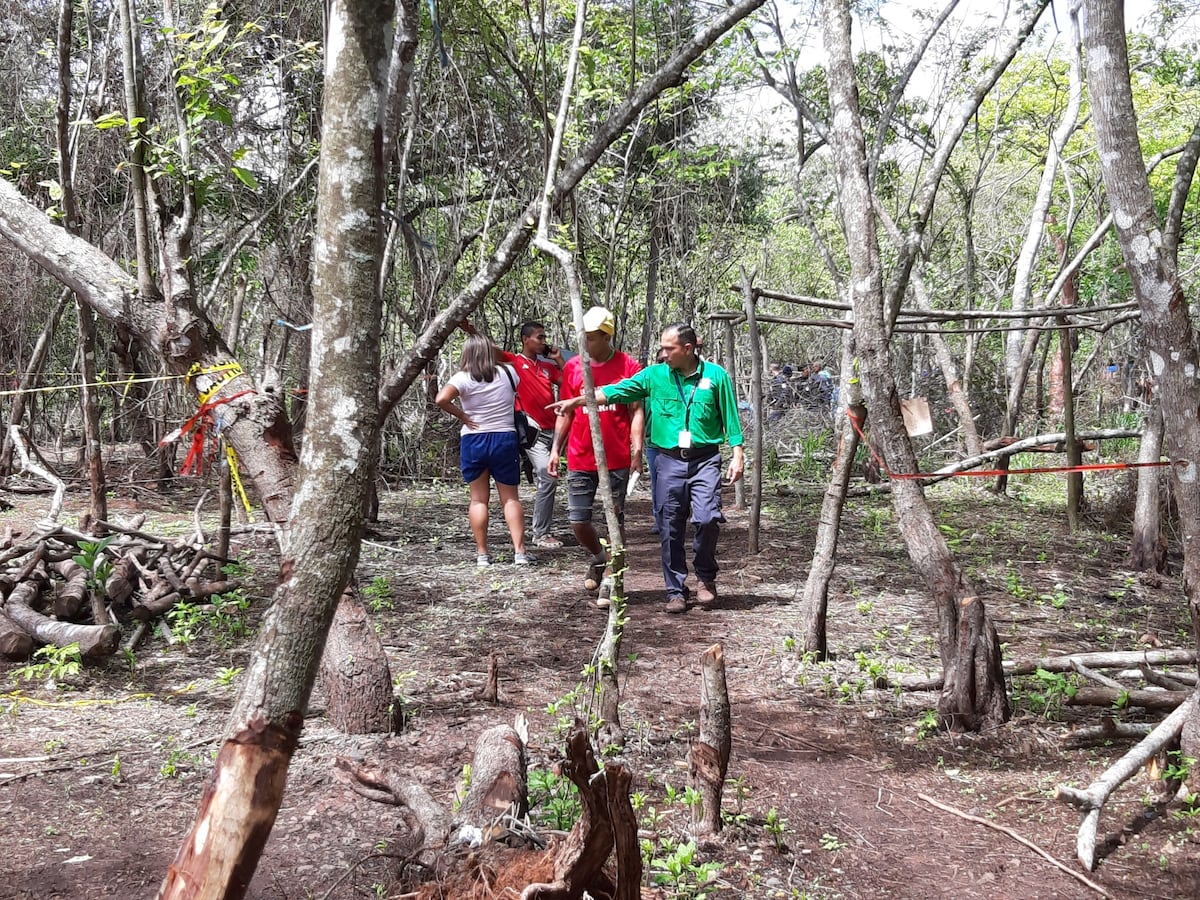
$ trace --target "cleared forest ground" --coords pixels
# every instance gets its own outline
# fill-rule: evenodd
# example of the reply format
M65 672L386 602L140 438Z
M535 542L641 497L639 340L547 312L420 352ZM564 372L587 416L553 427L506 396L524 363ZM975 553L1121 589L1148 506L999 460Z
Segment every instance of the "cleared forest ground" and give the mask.
M927 798L1019 833L1073 870L1078 812L1052 799L1056 783L1088 784L1127 745L1067 750L1060 739L1073 725L1098 723L1103 710L1065 706L1064 679L1020 677L1011 684L1017 714L1004 729L985 735L947 735L930 730L936 695L876 689L877 678L937 671L933 610L911 571L885 495L851 500L830 609L830 663L803 662L793 651L799 613L797 598L810 553L820 500L771 491L758 556L746 554L746 515L732 510L720 546L722 601L716 610L666 616L646 494L630 504L630 621L624 637L623 719L630 741L618 758L634 771L635 802L647 857L647 896L1048 898L1100 896L1014 839L936 807ZM388 854L401 835L396 810L366 801L332 778L336 757L391 762L451 805L481 730L524 713L529 719L535 821L567 828L571 801L552 772L568 726L587 701L579 686L605 622L582 589L583 556L577 546L547 553L529 570L507 565L498 514L492 524L498 566L476 572L461 485L423 485L385 493L378 527L364 547L359 577L388 652L406 726L393 737L346 737L327 725L318 686L278 822L249 895L254 898L399 897L410 889L411 868ZM19 664L0 667L0 809L5 848L0 898L151 897L193 815L270 590L277 560L267 534L240 537L246 609L202 607L170 621L173 645L160 629L135 653L55 685L19 678ZM1060 510L953 485L931 490L943 529L995 620L1008 659L1081 651L1190 646L1185 608L1176 578L1144 578L1124 569L1125 539L1090 526L1068 536ZM1191 897L1200 883L1200 834L1178 805L1162 810L1150 776L1140 775L1104 811L1100 832L1107 854L1090 878L1112 897ZM735 730L722 836L687 853L686 758L697 717L700 653L716 641L724 646ZM147 511L147 531L189 531L194 496L187 489L165 497L144 492L115 501L123 512ZM492 653L500 654L500 699L496 706L472 699ZM0 521L27 530L41 517L44 498L24 497ZM71 493L64 519L76 514L83 495Z

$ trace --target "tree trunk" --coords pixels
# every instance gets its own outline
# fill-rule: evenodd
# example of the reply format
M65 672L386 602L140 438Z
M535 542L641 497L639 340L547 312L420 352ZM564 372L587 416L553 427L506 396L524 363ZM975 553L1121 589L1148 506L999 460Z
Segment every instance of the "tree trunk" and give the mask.
M398 721L390 670L382 642L369 620L366 610L353 591L347 589L339 602L325 647L321 671L328 697L326 717L335 728L347 734L388 733Z
M828 657L827 634L827 619L829 586L836 563L841 520L848 488L859 443L859 434L849 416L856 415L865 421L865 407L848 407L840 422L839 443L822 504L812 559L805 585L802 605L801 628L803 636L801 652L814 654L822 661ZM842 385L844 390L849 379L843 376Z
M1159 468L1145 467L1137 470L1137 492L1130 551L1130 566L1137 571L1164 572L1166 567L1166 544L1161 532L1161 477ZM1161 403L1156 397L1146 412L1138 459L1141 464L1154 463L1160 460L1163 446L1164 426Z
M1183 587L1189 603L1195 641L1200 648L1200 422L1196 412L1200 407L1200 384L1194 376L1200 367L1195 339L1174 255L1164 250L1162 232L1140 149L1137 119L1133 104L1122 4L1116 0L1084 0L1087 73L1101 167L1122 253L1139 306L1147 356L1156 382L1160 387L1168 453L1174 464L1172 471L1184 554Z
M326 54L321 165L315 250L310 421L321 425L309 430L300 463L300 484L283 550L282 579L261 630L232 714L232 733L223 746L194 824L159 890L162 898L239 898L245 895L278 811L290 759L295 750L325 640L336 605L357 563L368 487L373 473L376 449L380 311L378 268L382 255L382 164L378 143L385 108L392 5L376 0L335 0L329 5L328 42L339 51Z
M27 396L38 380L53 341L53 337L63 313L72 296L69 290L64 289L54 310L44 326L33 351L23 371L17 393L13 395L8 424L0 438L0 476L5 476L11 473L14 448L12 426L21 426L24 415Z
M830 136L838 180L839 200L851 267L851 299L854 311L854 339L860 362L863 390L875 434L890 473L917 473L916 460L903 426L887 336L881 262L869 186L850 35L850 14L847 0L823 0L822 19L825 46L830 58L829 81L832 127ZM1002 723L1009 714L1002 669L986 663L997 650L994 631L979 599L966 606L972 615L970 627L959 632L959 602L974 595L955 563L916 479L899 478L893 481L893 501L902 535L915 568L923 577L938 612L940 653L947 680L938 706L942 720L977 727Z

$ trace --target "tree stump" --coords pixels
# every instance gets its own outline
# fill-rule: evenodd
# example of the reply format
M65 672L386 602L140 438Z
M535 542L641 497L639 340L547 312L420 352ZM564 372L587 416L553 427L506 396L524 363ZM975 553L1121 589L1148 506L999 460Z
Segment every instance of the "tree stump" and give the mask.
M953 664L947 668L943 691L939 701L939 714L943 726L952 731L977 731L986 726L996 726L1006 721L1010 714L1000 644L994 628L985 618L983 604L974 596L960 599L956 651Z
M347 590L340 600L328 636L320 670L328 696L326 717L339 731L349 734L384 733L393 731L399 719L390 672L382 642L370 623L366 610L351 590Z
M700 818L694 829L698 835L713 835L721 830L721 801L731 750L731 711L727 688L722 645L715 644L703 653L701 659L701 683L698 739L692 743L688 757L689 785L702 796L702 804Z

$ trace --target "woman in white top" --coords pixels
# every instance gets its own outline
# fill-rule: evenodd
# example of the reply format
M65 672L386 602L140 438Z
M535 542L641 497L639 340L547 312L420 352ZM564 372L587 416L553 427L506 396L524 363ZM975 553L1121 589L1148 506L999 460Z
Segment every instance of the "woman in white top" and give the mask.
M507 367L497 365L494 345L483 335L470 335L464 347L459 369L436 396L434 403L463 423L460 435L460 465L464 481L469 487L469 522L477 547L477 564L481 569L491 564L487 537L490 491L490 479L494 479L513 544L515 565L528 565L532 560L524 545L524 515L518 492L520 474L519 451L514 425L515 388L520 376ZM452 402L459 397L461 406Z

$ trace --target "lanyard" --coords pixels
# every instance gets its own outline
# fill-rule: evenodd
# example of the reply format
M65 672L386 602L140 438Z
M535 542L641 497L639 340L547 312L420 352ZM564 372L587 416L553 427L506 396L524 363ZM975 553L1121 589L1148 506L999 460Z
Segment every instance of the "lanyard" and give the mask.
M695 394L699 386L699 382L703 379L703 372L704 362L700 359L698 369L696 373L698 377L697 382L693 387L689 396L685 398L683 387L683 380L677 372L673 371L673 374L680 398L685 407L685 430L690 430L690 411Z

